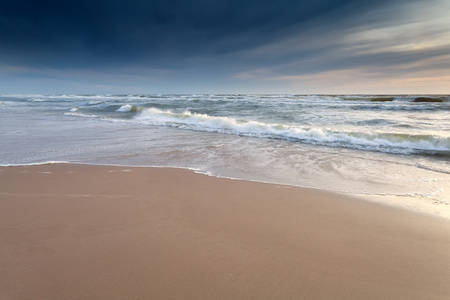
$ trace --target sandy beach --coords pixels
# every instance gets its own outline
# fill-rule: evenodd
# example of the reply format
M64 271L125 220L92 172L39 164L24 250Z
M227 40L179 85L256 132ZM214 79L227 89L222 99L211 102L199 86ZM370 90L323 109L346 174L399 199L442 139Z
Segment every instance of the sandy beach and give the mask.
M36 166L0 167L0 299L450 299L450 220L372 203L325 192L292 187L210 177L179 169L115 167L66 164L49 164Z

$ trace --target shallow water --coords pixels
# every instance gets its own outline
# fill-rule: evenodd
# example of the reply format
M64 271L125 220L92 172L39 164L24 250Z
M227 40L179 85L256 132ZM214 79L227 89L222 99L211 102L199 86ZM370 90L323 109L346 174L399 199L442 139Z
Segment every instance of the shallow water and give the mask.
M138 166L164 166L188 168L216 176L271 182L354 194L416 210L435 213L450 217L450 97L442 97L445 101L441 103L413 103L414 96L396 96L392 102L371 102L372 96L216 95L73 95L15 95L0 97L0 165L32 164L55 161Z

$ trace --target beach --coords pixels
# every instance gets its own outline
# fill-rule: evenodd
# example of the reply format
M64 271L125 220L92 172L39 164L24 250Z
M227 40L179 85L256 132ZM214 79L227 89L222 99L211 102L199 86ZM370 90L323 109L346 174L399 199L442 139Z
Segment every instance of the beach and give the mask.
M361 200L341 195L313 189L212 177L177 168L126 167L73 164L44 164L29 166L0 166L0 299L448 299L450 294L450 220L443 218Z
M2 2L0 18L0 300L119 299L208 299L450 300L450 71L450 0L412 1L133 1L24 1Z
M317 189L346 194L393 206L450 218L450 191L447 186L450 181L450 95L442 96L443 102L429 103L414 102L420 95L394 95L377 98L372 95L335 95L183 94L77 95L66 94L62 95L0 95L0 134L2 141L0 148L0 166L32 165L50 162L60 162L97 165L115 165L141 167L164 167L188 169L213 176Z

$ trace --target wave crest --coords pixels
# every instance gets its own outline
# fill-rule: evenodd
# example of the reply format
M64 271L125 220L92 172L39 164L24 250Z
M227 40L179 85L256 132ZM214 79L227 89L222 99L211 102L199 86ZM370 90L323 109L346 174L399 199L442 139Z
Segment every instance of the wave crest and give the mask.
M201 131L216 132L246 136L259 137L297 141L304 143L321 145L342 147L402 154L421 153L431 154L450 155L450 137L443 137L423 134L419 135L384 132L359 132L317 127L303 127L284 124L266 123L254 120L236 119L236 118L193 113L188 110L181 112L174 112L170 110L162 110L155 108L149 108L136 115L135 120L142 123L160 126L167 126Z

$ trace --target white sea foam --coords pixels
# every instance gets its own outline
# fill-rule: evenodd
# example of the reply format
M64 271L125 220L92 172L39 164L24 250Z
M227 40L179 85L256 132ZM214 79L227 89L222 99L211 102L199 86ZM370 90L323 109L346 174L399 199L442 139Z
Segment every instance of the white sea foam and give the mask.
M103 101L97 100L91 100L93 101L89 101L89 105L97 105L103 103Z
M132 110L133 106L129 104L121 106L119 109L116 110L119 112L128 112Z
M43 162L26 163L20 164L0 164L1 167L9 167L26 166L36 166L40 165L57 164L67 164L70 162L64 161L45 161Z
M423 151L450 151L450 137L444 137L433 135L420 135L385 132L370 132L360 131L338 130L324 127L304 126L302 127L283 124L261 122L253 120L240 119L229 117L215 116L193 113L187 110L183 112L179 113L168 110L162 110L155 108L150 108L137 115L135 119L140 122L155 125L176 127L203 131L218 132L250 136L265 137L300 141L306 143L347 147L365 150L375 150L384 152L399 153L405 154Z
M126 104L127 105L123 105L118 109L116 110L119 112L128 112L135 111L133 112L140 110L140 108L139 108L134 105Z
M71 116L83 117L90 118L98 118L101 116L97 115L91 114L80 113L78 112L79 110L72 111L72 110L69 112L64 113L64 115Z

